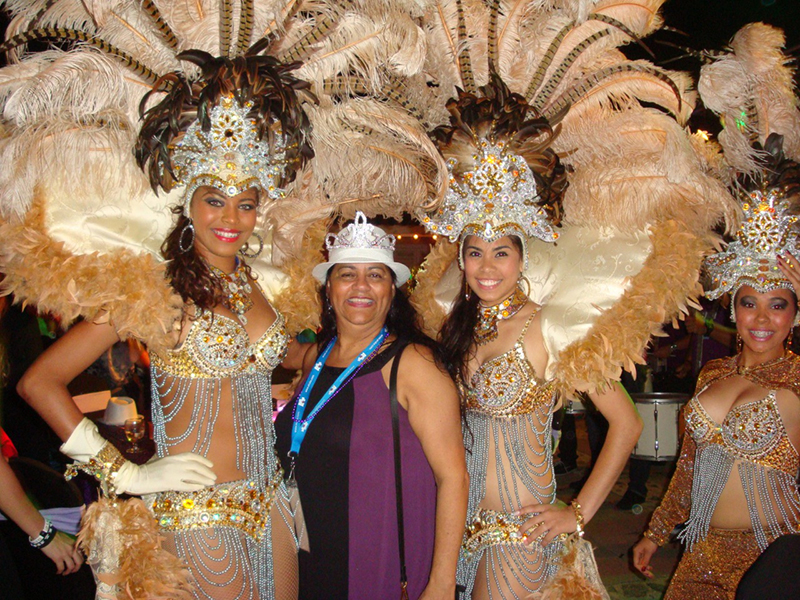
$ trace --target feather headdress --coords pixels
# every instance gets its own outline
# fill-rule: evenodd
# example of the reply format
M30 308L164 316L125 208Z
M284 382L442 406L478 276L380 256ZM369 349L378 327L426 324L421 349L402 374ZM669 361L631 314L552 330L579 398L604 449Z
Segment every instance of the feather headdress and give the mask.
M246 122L249 133L236 151L248 160L230 163L239 174L231 181L245 187L253 178L281 190L264 203L260 227L271 225L283 253L293 252L309 224L340 211L395 214L429 204L443 186L441 158L414 120L373 100L373 90L420 68L422 31L412 18L419 5L415 0L261 0L176 2L166 1L7 0L0 5L13 16L0 51L8 54L9 64L0 70L0 162L0 237L4 238L0 268L6 275L2 290L64 317L65 322L102 315L114 322L122 336L135 336L156 349L169 342L182 305L165 281L163 265L155 258L173 219L168 206L178 204L201 174L214 185L214 175L230 166L228 162L199 165L198 156L214 137L216 120L223 118ZM269 294L274 295L284 280L267 253L253 266ZM42 40L59 42L57 48L27 52L26 45ZM213 111L227 96L235 101L223 117ZM246 169L250 159L273 170L270 180L261 168Z
M430 131L442 126L460 126L447 112L461 99L476 94L498 75L511 93L525 103L527 118L542 120L557 134L547 140L548 148L563 166L568 185L555 187L564 207L557 245L529 240L527 277L533 282L532 297L546 305L542 311L543 330L550 357L547 376L556 377L562 390L594 390L619 377L622 368L633 369L651 335L686 307L686 302L699 293L698 274L703 255L713 242L712 228L722 219L734 221L735 202L713 174L709 158L715 155L683 130L695 102L687 75L667 71L643 60L628 60L617 47L640 40L662 26L658 12L663 0L613 0L542 2L531 0L439 0L426 12L423 22L429 41L424 76L409 77L396 93ZM441 304L458 291L445 288L454 278L422 275L414 299L434 334L442 318ZM454 252L436 251L424 269L441 275L445 270L438 262L453 260ZM616 281L616 292L598 294L603 282ZM611 256L624 256L622 262L610 260Z
M762 23L754 23L745 26L734 36L727 51L713 55L712 60L701 69L699 90L704 103L722 117L723 129L718 138L723 149L723 163L733 191L740 199L743 217L735 237L724 250L709 257L706 264L711 281L706 295L714 299L726 292L733 294L745 283L760 292L791 285L778 268L777 257L787 251L797 253L799 241L797 224L800 189L800 103L795 91L790 60L782 51L785 39L782 31Z
M710 63L702 67L698 87L703 103L722 117L724 127L718 138L723 148L726 163L739 174L755 174L764 168L764 162L772 159L761 150L772 133L783 135L783 151L788 159L800 162L800 102L796 96L793 81L794 70L790 65L790 60L782 51L786 39L781 30L762 23L751 23L735 34L727 50L714 56Z

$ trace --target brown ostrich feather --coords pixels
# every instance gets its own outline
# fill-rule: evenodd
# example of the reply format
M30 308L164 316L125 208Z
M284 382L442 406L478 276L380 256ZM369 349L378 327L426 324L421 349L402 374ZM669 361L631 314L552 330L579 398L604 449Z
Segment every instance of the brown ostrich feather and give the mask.
M783 150L784 136L773 132L766 140L763 149L757 141L754 146L760 158L763 169L755 174L744 173L740 175L737 182L741 190L746 193L756 190L780 189L786 197L795 200L791 207L792 212L796 214L800 211L800 164L786 157Z
M417 284L410 298L412 304L420 317L424 332L432 338L437 338L446 317L445 311L435 298L436 284L456 258L458 250L458 245L448 241L445 237L441 237L433 247L416 275Z
M321 307L318 291L318 283L311 274L314 267L325 260L322 252L323 244L330 223L330 219L323 219L312 225L305 231L300 250L292 260L285 261L281 268L288 276L288 283L273 301L273 306L285 316L287 332L293 336L307 328L316 329L320 324Z
M687 305L703 293L699 280L699 271L704 256L716 241L712 234L700 237L682 222L671 220L654 225L651 233L652 251L640 272L631 279L630 285L616 304L599 316L586 336L563 349L557 357L556 378L559 390L570 395L573 390L591 392L605 389L611 382L619 380L623 368L630 372L635 372L635 365L643 363L642 351L651 336L660 332L663 324L678 314L687 312Z
M233 58L215 57L201 50L190 50L178 54L176 58L193 63L201 69L202 79L197 82L190 82L180 73L170 73L161 77L150 92L143 97L140 106L143 122L134 152L138 165L147 172L154 191L159 187L169 192L175 182L169 150L171 146L194 120L198 119L205 132L210 129L210 110L223 96L232 95L242 104L250 101L254 104L248 116L256 120L259 140L266 138L272 143L273 123L279 122L285 139L287 160L294 168L286 173L280 185L291 182L298 168L314 155L309 142L310 124L301 102L316 99L309 91L309 83L292 76L290 72L299 67L299 63L283 64L273 56L248 54ZM166 88L167 92L160 102L148 110L144 110L151 96Z
M534 174L540 195L537 203L548 211L550 220L555 225L560 223L562 212L561 201L568 184L566 170L551 147L558 134L558 128L553 128L564 115L557 115L550 121L540 116L520 94L512 93L496 72L490 71L490 83L479 89L477 95L459 89L457 97L446 102L451 124L437 127L430 133L444 158L455 158L458 162L454 169L456 175L472 170L476 167L474 158L476 146L480 139L505 140L509 151L523 157Z

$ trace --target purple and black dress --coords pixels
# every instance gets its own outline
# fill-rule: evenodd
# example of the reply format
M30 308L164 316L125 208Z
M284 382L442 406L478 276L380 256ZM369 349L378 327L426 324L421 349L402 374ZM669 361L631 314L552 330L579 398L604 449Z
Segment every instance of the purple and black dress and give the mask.
M400 349L401 343L395 342L363 367L329 402L311 422L296 461L295 476L300 494L311 550L299 552L300 600L366 600L399 597L400 581L393 443L389 391L380 371ZM411 599L419 598L428 581L433 557L436 491L435 480L420 443L409 423L407 412L399 406L399 421L401 444L406 565ZM275 424L278 452L285 471L289 472L288 454L291 442L292 415L296 397L280 413ZM306 414L310 413L343 369L325 366L311 392Z

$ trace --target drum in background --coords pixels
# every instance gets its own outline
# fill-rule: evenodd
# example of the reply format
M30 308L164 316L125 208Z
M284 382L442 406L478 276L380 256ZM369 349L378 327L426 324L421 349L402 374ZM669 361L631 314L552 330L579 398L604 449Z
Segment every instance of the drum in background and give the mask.
M586 412L586 408L584 404L578 398L575 398L567 400L565 410L566 414L573 415L582 414Z
M636 407L643 422L643 429L639 439L631 454L634 458L659 462L675 460L679 453L678 419L680 410L690 397L688 394L672 393L636 393L631 395Z

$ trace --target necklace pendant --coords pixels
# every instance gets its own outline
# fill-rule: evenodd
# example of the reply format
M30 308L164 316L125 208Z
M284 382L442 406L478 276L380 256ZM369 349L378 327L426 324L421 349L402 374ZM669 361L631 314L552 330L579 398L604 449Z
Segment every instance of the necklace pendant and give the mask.
M474 338L477 345L484 345L498 338L498 331L497 322L514 316L527 303L529 299L525 293L518 287L513 294L501 302L495 305L487 307L479 307L478 321L474 330Z

